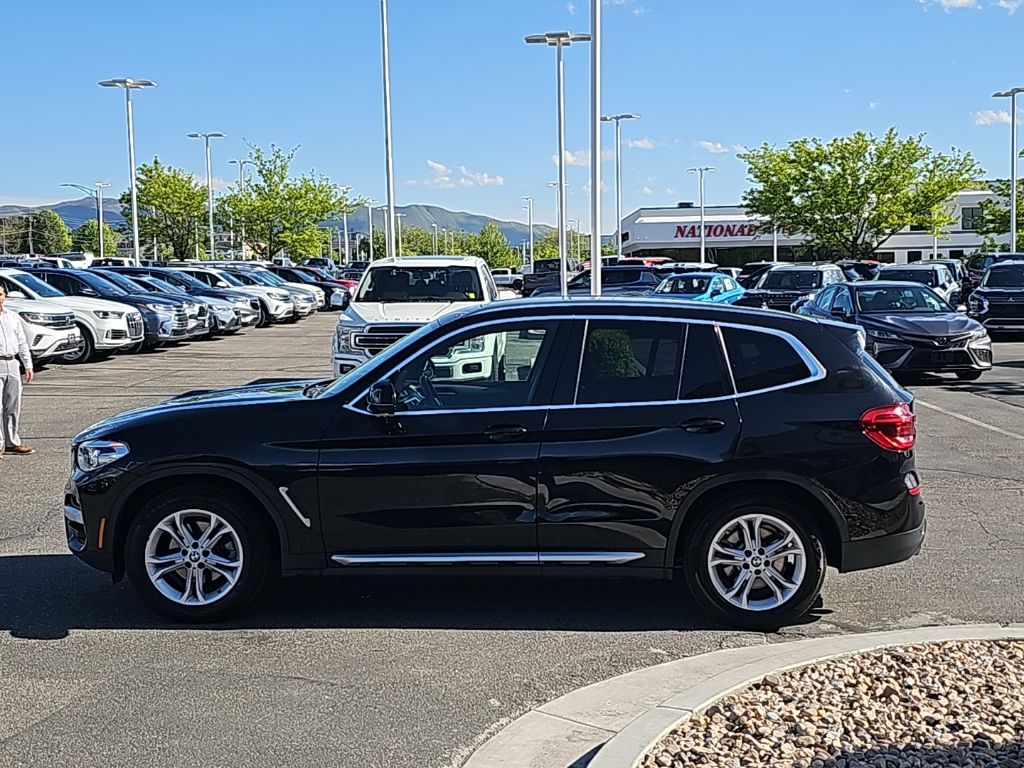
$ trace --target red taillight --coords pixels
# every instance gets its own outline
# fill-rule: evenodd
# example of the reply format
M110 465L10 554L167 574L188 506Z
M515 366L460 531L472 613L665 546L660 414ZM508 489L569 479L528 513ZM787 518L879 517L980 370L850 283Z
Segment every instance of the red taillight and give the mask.
M915 415L902 403L871 409L862 415L860 422L864 434L883 449L898 452L908 451L914 447L916 440Z

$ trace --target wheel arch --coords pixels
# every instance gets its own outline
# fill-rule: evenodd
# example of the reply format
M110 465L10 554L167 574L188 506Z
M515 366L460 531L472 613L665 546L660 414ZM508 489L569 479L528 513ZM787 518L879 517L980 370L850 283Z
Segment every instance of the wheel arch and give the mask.
M843 543L849 538L847 525L834 502L822 488L801 477L764 473L749 473L719 478L707 481L689 493L677 511L668 541L665 566L671 570L679 564L687 533L696 525L702 510L729 500L745 498L771 497L785 499L807 513L812 521L817 525L824 539L822 543L828 563L835 566L841 565Z
M133 522L144 506L157 497L169 491L198 486L228 494L249 503L257 513L256 517L265 532L272 537L270 550L275 553L275 559L280 563L287 554L287 532L272 501L261 489L242 474L227 468L211 466L195 467L176 467L176 468L143 476L123 492L117 501L111 540L113 564L112 575L115 581L121 580L125 572L124 551L128 533Z

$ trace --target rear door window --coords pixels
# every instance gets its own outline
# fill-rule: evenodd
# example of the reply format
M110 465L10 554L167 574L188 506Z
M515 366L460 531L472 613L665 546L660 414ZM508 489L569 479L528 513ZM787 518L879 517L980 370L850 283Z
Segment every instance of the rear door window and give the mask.
M723 333L737 394L750 393L796 383L811 378L811 371L794 347L782 336L755 330L725 327Z
M588 323L580 365L576 397L576 404L584 404L675 401L678 397L685 325L677 322L592 320Z
M714 326L694 323L688 324L685 339L685 351L682 378L679 394L679 400L701 400L721 397L733 394L722 353L720 340Z

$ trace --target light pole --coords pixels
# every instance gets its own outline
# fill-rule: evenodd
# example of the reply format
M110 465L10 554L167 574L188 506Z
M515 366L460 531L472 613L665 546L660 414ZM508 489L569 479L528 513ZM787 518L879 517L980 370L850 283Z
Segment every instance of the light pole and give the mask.
M214 212L211 157L210 138L227 138L226 134L219 132L193 132L186 135L190 138L204 140L207 177L208 209L208 231L210 251L209 258L214 259L216 254L214 234Z
M687 169L689 173L695 173L699 174L699 194L700 216L700 262L705 263L706 244L705 221L705 194L704 179L705 173L716 171L715 167L704 166Z
M407 215L402 213L396 213L397 229L397 254L400 259L403 253L402 240L402 219Z
M244 194L245 181L244 178L244 167L246 164L256 166L253 161L246 159L230 159L229 163L238 165L239 173L239 194ZM240 219L240 236L242 259L245 260L245 222L244 217Z
M133 242L133 254L137 264L141 258L139 235L135 154L133 113L131 97L131 91L148 87L156 87L156 82L149 80L137 80L130 78L118 78L100 81L99 85L103 87L115 87L124 89L126 98L126 108L129 158L130 168L130 194Z
M439 253L438 248L438 227L436 223L432 223L433 235L433 252L436 256Z
M1016 128L1017 120L1016 98L1019 93L1024 92L1024 87L1017 87L1004 91L993 93L993 98L1004 98L1009 97L1011 101L1010 119L1011 131L1011 146L1010 207L1010 252L1016 252L1017 238L1017 132Z
M527 196L522 198L528 204L523 208L528 211L529 243L529 263L532 271L533 260L534 238L533 211L533 196Z
M110 182L94 182L95 191L83 185L71 183L63 183L59 185L63 187L75 188L84 192L93 198L96 203L99 249L99 258L103 260L105 253L105 248L103 234L103 189L110 186Z
M393 240L389 240L387 231L389 207L388 205L383 205L381 206L377 206L376 210L382 211L385 215L385 251L384 258L388 258L393 256L395 244Z
M544 34L527 36L524 41L528 44L542 44L556 48L557 133L559 224L559 246L561 295L563 299L568 299L568 278L565 223L566 219L566 204L564 192L565 182L565 132L564 109L564 76L563 49L575 42L589 42L592 36L584 33L552 32Z
M570 232L574 231L576 236L575 239L575 257L577 262L579 262L580 254L580 219L569 219L567 223L568 229ZM570 246L570 252L572 249L571 244Z
M443 248L443 252L446 256L448 253L448 228L442 228L441 230L443 237L443 241L444 245Z
M368 198L366 204L368 219L368 260L372 262L374 259L373 232L373 228L372 213L373 209L372 204L377 201Z
M591 0L591 103L590 126L591 148L591 191L590 195L591 219L590 259L591 263L591 297L600 297L602 292L602 277L601 244L602 222L601 195L602 191L601 170L602 156L601 91L602 15L602 2ZM576 234L579 238L579 227Z
M622 258L622 238L621 233L622 211L622 176L621 153L621 128L620 124L622 120L640 119L640 115L629 113L602 116L601 121L606 122L614 122L615 126L615 181L616 239L616 256Z
M390 85L389 52L388 35L387 0L381 0L382 65L386 167L387 218L385 228L387 256L391 257L395 256L395 235L396 225L392 141Z
M349 235L347 219L347 212L343 212L343 225L344 247L344 262L347 266L350 260L350 256ZM339 258L341 255L339 252Z

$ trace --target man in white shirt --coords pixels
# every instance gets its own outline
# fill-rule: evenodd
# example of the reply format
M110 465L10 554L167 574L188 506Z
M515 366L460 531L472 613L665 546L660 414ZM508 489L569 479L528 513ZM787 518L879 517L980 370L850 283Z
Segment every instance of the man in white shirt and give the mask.
M6 452L17 455L28 455L35 453L33 449L21 443L18 433L22 386L18 357L25 369L25 383L33 381L32 359L18 314L13 309L5 309L6 289L0 283L0 437L4 438L0 446L0 458Z

